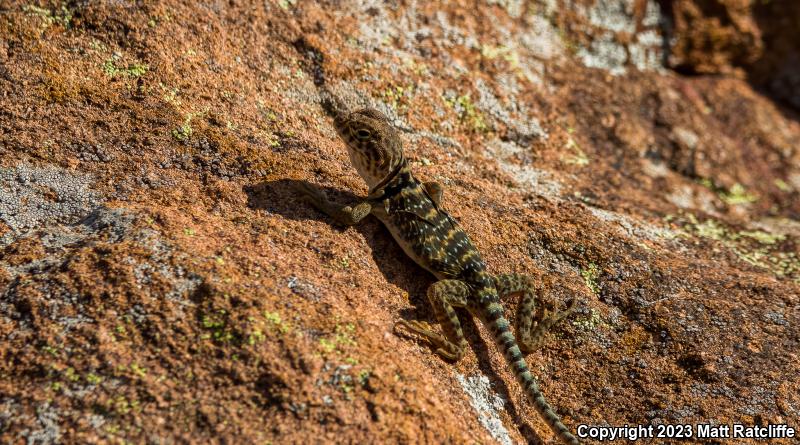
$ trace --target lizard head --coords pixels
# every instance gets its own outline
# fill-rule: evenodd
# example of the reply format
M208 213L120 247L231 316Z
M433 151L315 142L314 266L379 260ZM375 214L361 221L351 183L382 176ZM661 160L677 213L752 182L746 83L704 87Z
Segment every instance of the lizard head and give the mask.
M374 187L391 174L403 163L404 159L400 137L396 130L382 113L376 110L368 108L341 114L335 118L335 125L337 132L347 146L351 161L361 177L366 181L370 188Z

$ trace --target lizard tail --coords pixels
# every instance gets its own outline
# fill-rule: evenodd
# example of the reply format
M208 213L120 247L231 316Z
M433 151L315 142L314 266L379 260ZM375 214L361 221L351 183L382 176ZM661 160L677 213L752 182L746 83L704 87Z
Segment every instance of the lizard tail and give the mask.
M563 444L578 445L579 441L562 422L545 399L534 377L530 372L509 325L503 314L503 308L499 303L493 302L486 309L485 319L513 372L533 403L536 409L546 422L550 428L558 437Z

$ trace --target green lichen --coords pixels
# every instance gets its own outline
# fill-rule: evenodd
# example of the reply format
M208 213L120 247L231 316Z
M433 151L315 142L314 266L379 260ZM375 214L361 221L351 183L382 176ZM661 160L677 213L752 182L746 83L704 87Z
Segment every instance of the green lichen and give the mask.
M727 230L716 221L711 219L698 223L696 219L693 225L693 229L696 235L704 238L718 240L723 240L727 234Z
M744 186L738 183L734 184L728 191L723 187L718 185L712 178L700 178L697 182L701 185L707 188L718 195L719 198L728 205L739 205L752 203L758 201L758 196L752 193L748 192Z
M368 383L369 379L371 376L371 371L366 369L361 371L360 371L358 375L358 380L361 385L364 386Z
M483 45L481 48L481 56L488 60L501 59L508 63L509 67L514 74L521 78L525 78L530 81L534 80L522 69L521 65L519 53L514 49L504 45L497 46L489 45Z
M145 75L149 67L144 64L134 64L126 68L128 69L123 72L127 75L131 77L139 77Z
M488 131L489 129L484 116L472 102L470 94L466 94L452 98L444 98L445 103L455 110L461 122L477 132L484 133Z
M119 396L111 400L111 405L109 411L114 412L119 415L126 415L131 412L138 412L140 409L140 404L138 400L134 399L129 400L124 396Z
M203 315L201 319L201 324L203 328L210 331L210 333L203 334L199 337L202 339L212 339L215 341L223 343L228 343L234 340L234 334L228 327L228 318L226 310L220 310L215 313Z
M599 294L600 290L599 286L597 281L600 275L600 271L598 267L594 262L590 262L587 268L581 270L581 274L587 287L595 294Z
M404 57L402 61L403 63L403 67L411 71L418 76L422 77L426 77L430 74L428 66L424 63L418 63L414 58L410 57Z
M94 38L92 38L89 44L89 48L97 52L107 52L108 50L107 46L102 42Z
M250 332L248 336L247 343L251 346L261 343L265 341L266 337L261 330L256 329Z
M336 326L335 336L336 342L340 345L353 346L357 344L354 338L355 329L355 325L352 323L347 323L345 324L341 324Z
M225 326L225 321L219 319L217 315L208 316L210 315L204 315L202 319L202 326L207 329L216 329L221 328ZM225 311L220 311L220 315L224 315Z
M142 367L138 364L136 363L132 363L129 367L130 370L136 375L141 378L145 377L147 373L147 372L146 368Z
M405 86L393 86L383 90L381 94L385 102L394 110L402 112L408 108L408 98L413 95L414 87L413 83Z
M74 382L79 381L80 377L76 372L74 368L70 367L64 371L64 377L68 380Z
M336 344L332 341L326 338L321 338L319 341L319 346L322 351L326 353L330 353L333 352L336 348Z
M485 58L491 60L500 57L507 61L517 65L519 64L519 57L517 53L512 49L504 45L497 46L489 45L481 45L481 55Z
M148 66L140 63L136 63L123 67L119 66L117 57L112 56L103 63L102 69L106 76L110 78L121 76L128 78L137 78L145 75L148 70Z
M191 138L193 131L191 125L191 121L194 117L194 113L188 113L185 118L181 126L172 130L172 134L173 138L180 142L184 142Z
M100 376L93 373L88 373L85 379L89 384L96 385L102 382L103 378Z
M587 332L591 332L597 329L597 327L603 324L602 316L598 311L594 309L590 309L590 313L588 317L580 317L575 319L572 323L572 325L581 330Z
M222 309L204 313L200 318L200 324L205 332L198 337L202 340L211 340L215 343L237 348L243 348L257 345L266 341L269 336L283 335L292 331L291 327L278 312L265 311L261 315L249 316L243 319ZM233 359L240 354L234 352L229 358ZM225 299L231 298L228 294L224 294Z
M566 149L571 150L575 153L562 159L568 164L575 165L579 167L584 167L590 163L590 159L573 138L570 136L567 142Z
M720 198L729 205L736 205L752 203L758 200L758 196L748 192L741 184L737 183L731 187L729 191L723 191L719 193Z
M59 354L58 348L47 345L45 345L40 349L44 352L56 358Z
M749 237L757 241L762 244L772 245L785 240L786 236L782 234L773 234L763 231L757 230L755 231L742 231L738 232L738 235Z
M738 231L732 230L714 219L699 221L695 215L689 213L681 216L671 216L671 220L682 227L684 237L696 237L716 241L735 254L740 260L759 268L765 269L780 277L787 277L800 283L800 259L796 251L781 251L781 246L785 241L789 241L789 237L785 234L779 233L772 233L760 230L749 230Z
M326 338L321 338L319 341L319 346L322 352L329 354L335 351L341 354L344 348L355 346L357 343L354 336L355 330L355 325L351 323L347 323L343 324L337 324L333 336Z
M71 28L71 21L73 17L73 13L66 5L66 3L62 3L60 7L52 10L34 5L27 5L23 6L22 10L27 13L39 17L42 21L42 31L54 25L60 25L67 29Z
M792 188L788 183L781 179L776 179L775 178L774 183L777 188L783 192L787 192L787 193L792 191Z
M178 108L182 103L178 96L180 92L179 88L175 87L171 88L159 82L159 86L163 92L162 99L166 102Z
M290 326L282 319L281 315L277 312L271 312L267 311L263 314L266 320L271 328L272 329L282 334L287 334L290 330Z

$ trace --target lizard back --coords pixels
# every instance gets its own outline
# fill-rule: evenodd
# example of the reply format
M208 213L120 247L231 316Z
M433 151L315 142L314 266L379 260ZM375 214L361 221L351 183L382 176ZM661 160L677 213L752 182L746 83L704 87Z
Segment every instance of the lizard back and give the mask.
M375 202L372 213L380 219L406 253L419 264L440 279L459 279L469 283L476 280L485 269L485 265L479 253L467 235L453 218L436 203L423 186L413 175L407 163L403 163L395 175L383 186L371 194L369 199Z

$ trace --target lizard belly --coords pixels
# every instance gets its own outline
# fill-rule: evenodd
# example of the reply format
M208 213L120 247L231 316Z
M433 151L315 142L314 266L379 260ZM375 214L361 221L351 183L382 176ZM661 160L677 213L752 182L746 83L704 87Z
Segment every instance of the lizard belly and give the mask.
M431 273L439 279L449 278L435 267L434 257L437 253L433 246L426 246L421 237L408 233L408 229L406 225L394 218L391 217L384 212L376 212L375 216L379 219L388 230L397 243L406 254L410 258L419 265Z
M397 214L388 214L384 211L380 211L375 214L389 231L395 240L409 257L439 279L456 278L463 269L459 256L449 251L447 246L442 242L444 234L438 233L437 226L421 220L412 214L401 213ZM461 232L460 229L452 228L454 230Z
M412 244L403 238L403 236L397 228L387 226L387 227L392 235L404 251L411 259L434 275L438 279L445 279L446 277L432 266L432 262L430 258L423 254L418 253Z

